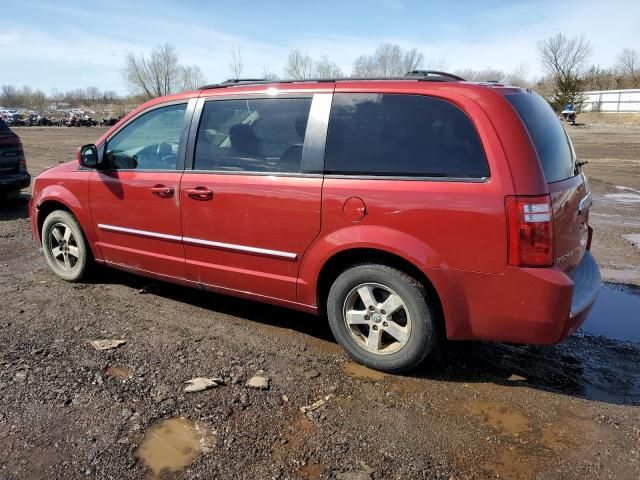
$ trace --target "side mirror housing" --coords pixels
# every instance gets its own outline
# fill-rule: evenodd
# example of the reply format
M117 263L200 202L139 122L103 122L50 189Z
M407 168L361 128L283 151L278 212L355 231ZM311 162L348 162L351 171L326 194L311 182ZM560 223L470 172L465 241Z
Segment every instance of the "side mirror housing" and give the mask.
M87 144L78 149L77 160L80 165L87 168L98 168L98 152L97 148L95 144Z

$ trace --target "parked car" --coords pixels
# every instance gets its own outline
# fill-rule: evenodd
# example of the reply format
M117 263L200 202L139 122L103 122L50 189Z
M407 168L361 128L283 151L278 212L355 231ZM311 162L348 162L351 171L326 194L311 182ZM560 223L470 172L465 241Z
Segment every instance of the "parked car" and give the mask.
M100 122L99 123L100 126L112 126L116 124L123 117L114 117L110 116L108 117L102 118Z
M451 340L475 339L548 345L562 340L581 326L596 297L600 281L599 270L589 250L592 234L588 221L591 198L588 182L564 129L549 105L532 91L495 84L474 84L445 73L422 72L409 77L372 80L340 79L328 81L235 82L205 87L198 91L151 100L126 116L95 143L79 149L77 160L47 170L35 179L30 213L33 231L54 274L68 281L81 281L93 262L184 285L326 315L335 338L356 361L377 369L397 372L415 367L430 353L442 335Z
M7 125L1 118L0 120L0 198L4 199L15 197L20 193L21 189L28 187L30 183L31 178L27 170L26 161L20 139Z

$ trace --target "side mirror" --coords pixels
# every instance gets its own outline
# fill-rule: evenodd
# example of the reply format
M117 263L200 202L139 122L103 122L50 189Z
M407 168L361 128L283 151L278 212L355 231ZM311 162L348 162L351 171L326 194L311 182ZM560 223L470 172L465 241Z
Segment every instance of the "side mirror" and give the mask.
M89 168L97 168L98 164L98 151L96 145L92 144L88 144L81 147L78 151L77 159L79 164L84 167Z

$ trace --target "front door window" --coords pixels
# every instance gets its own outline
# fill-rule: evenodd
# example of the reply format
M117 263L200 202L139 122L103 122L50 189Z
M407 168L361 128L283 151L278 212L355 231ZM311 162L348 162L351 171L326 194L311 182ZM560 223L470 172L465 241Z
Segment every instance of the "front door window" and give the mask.
M126 126L108 141L106 149L105 170L175 170L177 166L178 155L184 124L184 120L187 104L178 104L158 108L142 115Z

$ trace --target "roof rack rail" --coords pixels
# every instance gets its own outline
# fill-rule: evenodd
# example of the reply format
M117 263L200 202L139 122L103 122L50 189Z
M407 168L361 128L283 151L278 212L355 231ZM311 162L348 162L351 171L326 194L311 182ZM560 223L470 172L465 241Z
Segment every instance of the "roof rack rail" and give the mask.
M412 70L414 71L406 72L405 76L413 77L418 76L416 77L421 77L436 76L449 78L453 80L460 81L465 81L465 79L459 76L446 72L431 70Z
M230 84L247 83L251 83L268 82L269 80L265 78L231 78L222 82L222 84Z
M312 83L327 83L357 81L409 81L407 80L440 82L463 81L465 80L455 75L443 72L416 70L403 76L389 77L350 77L328 78L290 79L277 79L273 80L263 79L229 79L221 83L205 85L199 88L199 90L223 88L240 86L277 84Z

